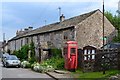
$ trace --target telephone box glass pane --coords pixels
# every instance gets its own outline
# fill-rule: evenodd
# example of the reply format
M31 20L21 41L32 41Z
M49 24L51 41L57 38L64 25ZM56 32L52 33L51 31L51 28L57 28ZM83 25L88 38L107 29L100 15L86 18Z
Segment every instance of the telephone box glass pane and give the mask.
M75 48L71 48L71 53L69 54L75 54L76 53L76 49Z

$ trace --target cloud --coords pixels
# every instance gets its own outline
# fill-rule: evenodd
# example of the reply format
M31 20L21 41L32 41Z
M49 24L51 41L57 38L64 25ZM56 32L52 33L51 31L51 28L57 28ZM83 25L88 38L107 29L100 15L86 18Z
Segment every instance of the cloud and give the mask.
M0 41L2 41L2 14L0 14ZM0 2L0 13L2 13L2 4Z
M91 0L70 0L69 1L65 0L18 0L20 1L12 0L5 0L1 2L91 2ZM99 1L97 0L92 0L93 1Z
M118 0L108 0L110 1L105 1L105 7L114 8L118 8Z
M3 1L1 2L102 2L103 0L5 0ZM105 1L105 2L114 1L114 2L117 1L118 3L118 0L110 0L108 1L109 0L104 0Z
M15 36L16 30L20 29L19 30L27 25L27 26L32 24L32 23L38 27L41 25L44 25L44 21L47 20L47 23L55 23L53 22L58 21L58 16L59 12L58 11L58 7L61 7L62 9L62 13L64 13L66 17L67 18L68 18L72 17L77 16L84 13L89 12L93 10L98 9L98 8L102 10L102 0L28 0L4 0L3 2L2 0L3 6L2 10L0 7L0 17L1 16L3 17L2 23L3 22L0 28L0 35L2 34L2 27L4 28L3 31L4 32L6 32L6 36L8 40L14 36ZM112 11L113 13L116 12L117 8L117 6L118 0L105 0L105 10ZM0 36L0 40L2 40L1 36ZM1 13L3 14L2 16ZM29 3L30 2L32 3Z

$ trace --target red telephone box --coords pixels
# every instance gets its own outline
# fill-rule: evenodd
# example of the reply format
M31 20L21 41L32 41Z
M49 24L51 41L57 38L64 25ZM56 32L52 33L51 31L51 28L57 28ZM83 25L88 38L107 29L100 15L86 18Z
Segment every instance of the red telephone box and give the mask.
M77 55L78 46L76 41L70 41L66 42L66 44L64 48L64 52L65 64L65 69L72 71L76 71L75 70L77 67L77 61L78 55L77 57L78 53Z

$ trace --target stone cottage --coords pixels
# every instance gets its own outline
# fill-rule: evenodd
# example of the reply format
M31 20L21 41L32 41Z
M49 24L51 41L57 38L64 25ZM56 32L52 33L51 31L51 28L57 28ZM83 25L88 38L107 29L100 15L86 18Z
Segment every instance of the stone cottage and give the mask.
M48 53L45 51L43 51L43 53L39 55L39 48L43 50L44 49L58 48L62 49L64 46L65 42L71 40L76 41L78 42L78 46L79 48L83 48L83 47L88 45L93 46L97 48L101 48L103 44L103 25L102 27L103 23L102 20L103 16L102 12L98 9L99 10L90 11L92 12L87 13L77 16L73 17L69 19L65 19L65 17L63 14L60 18L60 22L57 22L52 24L46 25L42 27L32 30L32 27L28 27L30 28L23 30L25 31L17 31L16 36L8 41L8 48L12 51L20 49L23 45L30 43L32 41L33 41L35 45L36 57L42 57L41 58L42 61L45 57L45 55ZM105 36L107 39L106 38L105 43L111 42L112 38L116 35L116 32L115 28L109 21L106 17L104 17L105 21L104 23L105 27L104 26L105 32Z

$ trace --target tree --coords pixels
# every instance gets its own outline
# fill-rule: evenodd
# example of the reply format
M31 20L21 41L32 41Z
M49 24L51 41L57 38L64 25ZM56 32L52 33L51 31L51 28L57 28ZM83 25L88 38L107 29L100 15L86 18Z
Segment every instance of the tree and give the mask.
M23 46L22 47L20 51L22 58L22 59L27 60L28 58L29 45L27 44Z
M29 61L31 64L35 62L36 61L35 54L35 48L33 40L30 44L29 48L30 52L30 57Z
M120 42L120 17L116 15L114 15L111 13L107 11L106 10L105 15L107 18L118 31L118 33L117 38L116 36L113 40L113 42Z

